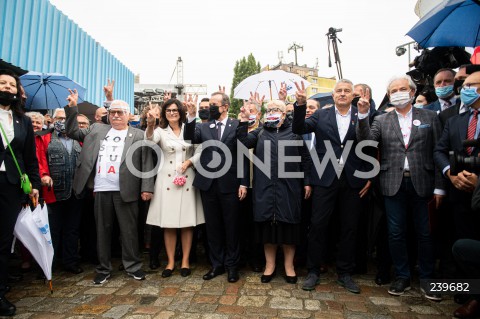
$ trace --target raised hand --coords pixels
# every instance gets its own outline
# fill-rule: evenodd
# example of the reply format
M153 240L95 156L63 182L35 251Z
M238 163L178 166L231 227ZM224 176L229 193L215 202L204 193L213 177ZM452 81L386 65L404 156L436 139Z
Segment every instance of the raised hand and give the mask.
M152 110L151 110L149 111L148 111L146 115L147 115L147 127L154 127L156 122L156 118Z
M279 93L278 91L278 96L279 100L285 101L287 97L287 86L285 82L282 82L280 88Z
M263 100L264 102L265 95L263 95L261 99L259 96L259 93L257 92L254 93L250 92L250 100L253 101L257 102L261 107L263 104Z
M244 101L243 100L243 105L240 110L241 112L240 114L241 118L241 122L247 122L249 120L250 112L246 102Z
M184 103L187 108L187 110L189 117L195 117L196 115L196 108L198 99L198 95L196 94L193 95L193 96L190 94L184 98Z
M113 101L113 92L114 88L115 80L110 80L109 78L107 81L107 85L103 88L105 96L107 101Z
M77 106L78 97L78 93L76 89L73 90L69 89L68 90L70 94L67 98L68 103L69 107L76 106Z
M225 86L221 87L223 86L219 85L219 91L220 93L224 93L225 95Z
M297 82L294 82L297 90L295 94L297 105L306 105L306 99L307 101L306 92L305 86L303 81L302 81L300 86Z
M370 104L368 96L369 96L369 90L367 87L366 90L363 92L362 93L359 100L357 104L357 106L359 113L364 114L368 113L370 108Z
M165 91L164 93L163 100L166 101L172 98L171 96L171 92L169 91Z

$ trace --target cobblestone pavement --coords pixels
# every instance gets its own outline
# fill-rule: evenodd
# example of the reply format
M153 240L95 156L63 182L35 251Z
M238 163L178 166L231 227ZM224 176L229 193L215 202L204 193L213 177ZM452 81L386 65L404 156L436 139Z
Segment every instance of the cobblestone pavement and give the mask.
M53 287L54 293L50 294L48 284L36 279L36 274L32 272L25 274L23 281L14 285L7 297L18 306L16 318L115 318L157 319L164 318L208 318L219 319L254 318L350 318L354 319L373 318L451 318L453 312L458 306L453 301L451 296L446 296L442 302L436 303L425 299L419 292L418 284L402 297L392 297L387 292L387 286L377 287L373 281L374 274L353 276L363 291L358 295L350 293L336 284L334 272L330 272L321 277L321 282L314 291L308 292L300 289L306 274L304 270L297 271L299 278L297 285L287 284L281 275L277 275L269 284L260 283L261 273L255 273L246 268L240 270L241 279L236 283L228 283L224 274L209 281L204 281L201 276L209 270L206 264L192 265L192 275L185 278L181 277L177 269L170 278L161 278L161 271L148 271L146 281L137 281L130 277L123 271L114 271L111 278L103 285L93 285L94 266L84 265L85 272L78 275L60 272L54 273ZM115 260L114 267L118 269L119 260Z

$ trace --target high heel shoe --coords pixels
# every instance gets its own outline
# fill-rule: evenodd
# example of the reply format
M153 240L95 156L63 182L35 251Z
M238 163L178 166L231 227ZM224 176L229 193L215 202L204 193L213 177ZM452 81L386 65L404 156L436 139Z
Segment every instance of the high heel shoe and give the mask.
M291 276L285 275L285 281L290 284L296 284L298 279L299 278L295 275L296 276Z
M268 283L274 278L276 274L276 270L275 270L271 273L273 274L267 275L263 274L261 277L261 283Z

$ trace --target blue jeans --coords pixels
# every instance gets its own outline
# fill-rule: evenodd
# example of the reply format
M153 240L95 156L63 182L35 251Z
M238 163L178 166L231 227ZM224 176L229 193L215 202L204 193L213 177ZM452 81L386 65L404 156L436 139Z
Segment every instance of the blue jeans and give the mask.
M434 260L432 239L430 235L428 211L428 198L418 196L409 177L404 177L399 191L393 196L384 196L388 228L389 243L393 264L394 264L397 278L411 278L409 266L407 249L406 245L407 223L407 218L409 210L411 210L418 244L418 251L419 273L420 279L427 279L431 278L434 268Z

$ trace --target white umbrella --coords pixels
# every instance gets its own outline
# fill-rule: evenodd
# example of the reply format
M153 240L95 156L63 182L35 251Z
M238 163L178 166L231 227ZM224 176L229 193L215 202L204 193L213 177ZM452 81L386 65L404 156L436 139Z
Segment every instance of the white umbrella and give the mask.
M245 100L250 98L250 93L258 93L260 97L265 96L266 100L278 99L278 93L280 90L282 83L285 83L287 87L287 96L294 95L296 91L295 81L299 84L303 81L305 88L306 88L312 84L310 83L298 75L293 73L286 72L282 70L274 70L272 71L265 71L251 76L245 79L234 88L234 98L243 99Z
M42 207L39 203L32 212L29 205L28 207L22 209L17 219L14 231L15 238L18 238L29 251L42 269L46 277L50 282L50 289L52 290L51 282L52 276L52 265L54 253L50 232L47 207L46 204Z

